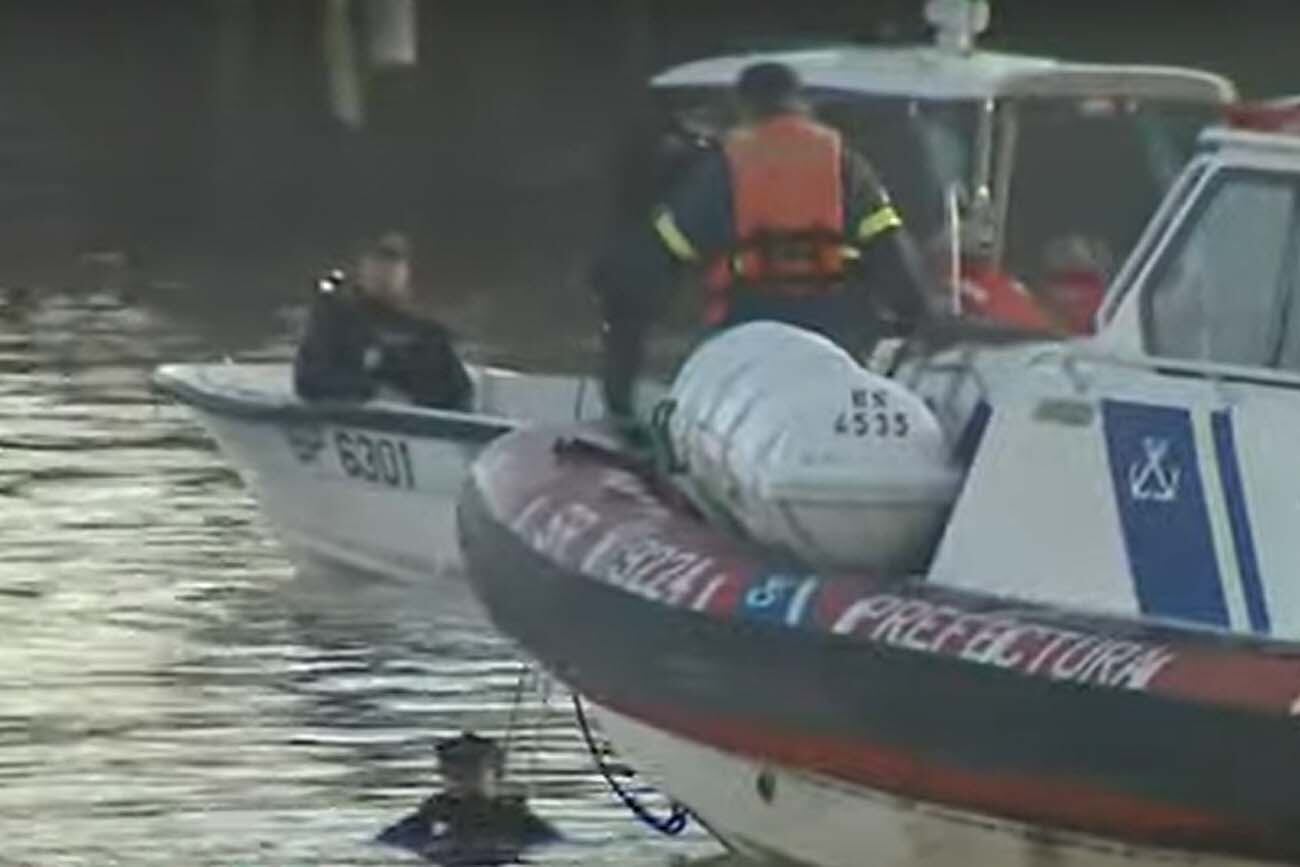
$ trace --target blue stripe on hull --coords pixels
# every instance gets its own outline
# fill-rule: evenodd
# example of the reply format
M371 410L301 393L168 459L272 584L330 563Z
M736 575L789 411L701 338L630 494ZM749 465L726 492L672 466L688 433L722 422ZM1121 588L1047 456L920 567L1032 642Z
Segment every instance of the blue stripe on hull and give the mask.
M1229 618L1217 563L1189 412L1183 409L1107 400L1103 405L1104 430L1113 485L1125 546L1141 612L1146 615L1172 618L1228 628Z
M1269 633L1271 629L1251 526L1240 465L1238 461L1231 416L1226 410L1212 413L1211 423L1218 463L1233 540L1239 565L1249 620L1252 630L1258 633Z
M974 408L970 417L961 432L953 449L954 456L963 466L970 466L986 432L992 413L992 409L988 401L980 400Z

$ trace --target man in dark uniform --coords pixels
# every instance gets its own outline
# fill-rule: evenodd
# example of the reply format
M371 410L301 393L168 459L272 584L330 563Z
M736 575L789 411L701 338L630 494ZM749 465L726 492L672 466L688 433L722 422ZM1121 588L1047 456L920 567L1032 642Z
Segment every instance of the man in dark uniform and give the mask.
M491 864L514 863L525 849L559 840L561 836L554 826L532 812L521 795L503 794L499 789L504 770L504 754L494 740L468 732L438 743L436 751L445 789L427 798L416 811L380 834L379 841L416 851L443 864Z
M403 236L390 232L364 244L358 254L354 280L339 271L332 272L319 282L304 339L298 350L294 367L296 390L306 400L366 401L389 389L415 404L432 408L467 410L472 407L473 385L451 342L448 330L416 309L410 282L409 248Z
M738 78L737 93L744 123L727 137L721 150L706 153L656 211L649 225L639 227L605 254L594 268L593 279L604 309L605 395L612 414L630 415L630 392L642 362L646 328L661 306L664 286L685 266L701 270L705 294L703 325L715 329L758 319L778 320L822 332L855 353L867 353L884 329L882 312L908 329L929 314L921 265L899 216L866 160L844 145L839 133L811 119L803 102L796 73L784 64L762 63L747 67Z
M556 839L560 835L549 823L532 813L521 796L502 794L498 788L504 772L504 755L494 740L463 732L459 737L440 742L436 749L445 789L425 801L419 812L436 828L441 827L462 842L493 841L524 846Z

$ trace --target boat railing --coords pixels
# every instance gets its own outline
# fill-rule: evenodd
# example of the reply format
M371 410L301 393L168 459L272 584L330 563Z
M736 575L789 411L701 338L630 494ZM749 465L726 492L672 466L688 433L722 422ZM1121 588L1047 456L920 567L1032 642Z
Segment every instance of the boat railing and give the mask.
M940 426L950 449L956 448L964 425L961 397L967 384L974 384L979 402L988 402L990 389L987 381L975 361L983 346L965 344L943 353L926 353L908 358L901 368L900 383L914 393L920 393L921 380L947 374L942 394L927 396L926 400L941 422ZM906 351L904 346L899 351Z
M975 362L983 347L968 345L958 348L955 355L949 353L929 354L918 357L914 364L908 365L907 378L903 384L911 390L915 391L923 378L930 374L941 373L954 374L950 379L944 401L953 399L967 381L973 381L981 397L987 397L988 385Z
M1226 406L1241 402L1242 392L1226 387L1230 385L1250 385L1273 389L1300 390L1300 373L1263 367L1125 353L1101 348L1086 342L1046 345L1022 358L1023 369L1040 369L1049 365L1058 367L1078 399L1097 397L1096 374L1088 368L1128 369L1164 376L1204 380L1210 384L1218 401ZM937 376L947 376L938 394L931 390L928 400L933 410L949 423L944 427L959 430L964 417L975 401L992 402L988 371L982 371L978 359L993 348L976 344L968 344L940 353L920 355L909 359L899 381L914 392L919 392L922 381L936 382ZM973 402L965 390L972 386L976 389Z
M1033 367L1054 363L1058 364L1079 395L1087 394L1091 389L1092 381L1082 366L1088 364L1135 370L1165 375L1207 380L1214 386L1225 403L1230 402L1228 394L1221 389L1228 383L1255 385L1295 390L1300 388L1300 373L1257 366L1239 365L1209 361L1134 354L1109 351L1085 344L1063 344L1046 348L1026 358L1026 366Z

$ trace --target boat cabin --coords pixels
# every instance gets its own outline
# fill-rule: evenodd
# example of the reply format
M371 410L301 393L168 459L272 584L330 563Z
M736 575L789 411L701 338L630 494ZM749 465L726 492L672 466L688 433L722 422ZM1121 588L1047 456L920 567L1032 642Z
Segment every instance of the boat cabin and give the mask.
M1300 135L1219 127L1201 133L1199 145L1110 288L1095 339L1004 348L979 347L917 366L908 379L931 403L950 430L977 429L966 478L928 576L939 583L1057 605L1300 640L1300 585L1289 578L1300 568L1300 549L1294 543L1300 468L1289 456L1292 432L1300 418Z
M1196 132L1237 98L1233 84L1221 76L1200 70L1160 66L1087 63L974 49L974 40L984 21L966 11L980 4L930 3L926 12L935 30L935 44L893 47L846 45L799 51L751 53L700 60L665 71L651 81L671 128L696 138L716 138L735 121L730 89L741 69L754 62L780 61L797 70L819 117L839 127L874 164L944 286L959 286L959 240L964 232L977 232L998 266L1033 287L1065 256L1069 266L1093 268L1102 286L1129 250L1194 147Z

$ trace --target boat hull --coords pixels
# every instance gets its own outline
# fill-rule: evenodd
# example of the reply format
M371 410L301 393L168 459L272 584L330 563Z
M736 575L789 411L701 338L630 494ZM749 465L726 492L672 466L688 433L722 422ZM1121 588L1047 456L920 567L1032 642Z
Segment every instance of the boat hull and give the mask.
M413 581L460 572L462 565L456 534L455 501L469 468L482 443L475 438L444 438L403 435L374 426L300 422L281 424L227 417L201 411L198 418L237 468L282 544L300 565L340 567L365 573Z
M1042 863L1048 852L1069 864L1262 863L1300 860L1295 801L1300 755L1293 704L1300 693L1300 666L1295 646L1131 620L1091 617L884 576L821 576L766 560L709 528L619 463L556 445L596 434L579 430L515 432L492 444L476 464L461 504L460 532L475 589L498 625L563 680L601 707L616 741L660 770L668 789L733 844L825 867L872 862L878 836L889 864L953 864L970 851L997 853L1012 863ZM754 790L763 768L808 786L807 804L833 793L844 816L829 842L786 835L737 794ZM918 816L922 835L938 834L937 850L914 846ZM997 829L977 841L965 826Z
M730 848L760 863L846 867L965 867L976 864L1008 867L1140 867L1144 865L1200 865L1204 867L1242 867L1257 862L1131 846L1093 836L1054 831L895 796L760 761L684 738L608 709L595 706L594 714L606 735L655 776L670 783L675 798L689 805L701 822Z
M437 575L459 574L463 566L457 541L455 502L471 464L483 446L515 425L502 417L423 409L382 401L361 404L300 402L293 390L287 365L177 365L160 368L153 377L156 388L188 405L251 490L278 538L299 565L317 566L415 582Z

